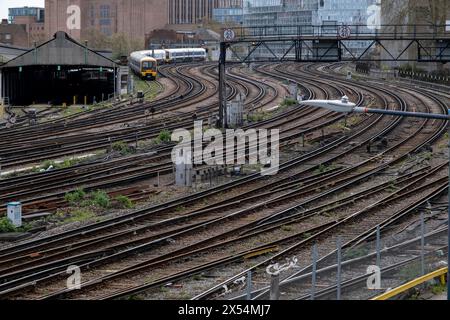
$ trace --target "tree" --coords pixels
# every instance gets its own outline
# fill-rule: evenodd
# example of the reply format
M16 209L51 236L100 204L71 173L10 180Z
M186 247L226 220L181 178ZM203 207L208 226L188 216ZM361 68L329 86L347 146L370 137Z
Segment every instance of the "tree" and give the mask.
M90 48L99 49L105 49L110 48L111 44L111 42L109 38L104 34L98 30L96 29L87 29L84 34L84 39L88 41L88 45Z
M87 29L84 34L84 39L88 41L88 47L96 49L112 49L112 58L117 59L123 56L128 56L131 52L144 49L144 39L129 38L125 34L121 33L116 33L109 37L101 32L95 29Z
M120 33L121 34L114 34L111 38L111 48L113 52L113 59L117 59L121 56L128 56L131 52L144 49L144 39L131 38L127 38L124 34Z

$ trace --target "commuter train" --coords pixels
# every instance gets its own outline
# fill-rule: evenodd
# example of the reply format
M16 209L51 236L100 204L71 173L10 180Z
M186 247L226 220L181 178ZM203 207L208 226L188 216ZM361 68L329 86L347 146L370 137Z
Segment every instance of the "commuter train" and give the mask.
M147 55L143 54L141 51L131 53L129 63L131 68L135 74L144 79L148 79L152 80L156 79L158 71L158 63L156 59Z
M180 49L166 49L166 63L171 64L169 63L184 62L193 62L191 61L199 62L206 61L207 55L206 50L202 48L182 48Z
M158 50L148 50L140 51L141 53L145 55L153 58L157 60L158 64L159 65L164 64L166 57L166 51L161 49L156 49Z
M202 62L206 61L207 57L206 49L200 48L179 48L181 49L149 50L144 50L131 53L130 58L130 66L135 73L141 78L156 79L158 71L158 65L175 63L180 62Z

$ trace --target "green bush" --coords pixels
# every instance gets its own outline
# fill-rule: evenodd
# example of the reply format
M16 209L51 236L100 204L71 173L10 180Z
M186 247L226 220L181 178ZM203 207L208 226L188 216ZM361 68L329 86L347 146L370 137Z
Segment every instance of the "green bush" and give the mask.
M125 142L121 141L118 141L112 144L112 148L113 150L118 152L122 155L127 155L131 153L132 151L130 147Z
M87 207L91 207L96 206L94 207L110 208L110 199L109 195L105 192L99 190L88 194L82 189L78 189L76 190L65 194L65 200L72 206Z
M295 99L287 98L282 102L282 104L280 105L285 106L291 106L297 104L297 101Z
M1 218L0 219L0 231L1 233L16 232L17 230L9 218L5 217Z
M79 160L77 159L64 159L63 162L56 164L56 168L61 169L69 168L79 163Z
M66 193L65 198L65 199L69 204L73 205L78 203L85 199L86 195L86 194L83 189L78 189L72 192Z
M106 192L102 191L97 191L92 194L92 200L95 205L104 208L108 208L110 205L110 198Z
M158 140L162 142L170 142L171 140L171 134L169 130L165 129L161 131L158 137Z
M133 207L133 203L132 202L128 197L121 195L114 198L115 203L118 204L117 208L126 208L128 209Z

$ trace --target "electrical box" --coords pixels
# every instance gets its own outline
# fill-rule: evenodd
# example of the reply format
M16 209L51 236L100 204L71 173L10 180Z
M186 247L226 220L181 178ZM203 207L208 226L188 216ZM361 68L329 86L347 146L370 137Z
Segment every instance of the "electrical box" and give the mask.
M19 202L11 202L7 204L7 215L8 219L12 221L13 225L16 227L21 227L22 225L22 204Z

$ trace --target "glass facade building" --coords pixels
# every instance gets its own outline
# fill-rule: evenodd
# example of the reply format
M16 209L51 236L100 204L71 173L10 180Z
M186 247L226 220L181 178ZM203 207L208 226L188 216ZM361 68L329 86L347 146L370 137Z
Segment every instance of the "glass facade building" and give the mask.
M244 25L250 27L255 27L279 25L289 26L298 25L310 25L315 24L316 20L315 19L318 8L318 0L246 0L244 3Z
M224 23L232 23L239 24L243 23L243 9L241 8L217 8L213 9L213 20L217 22Z
M370 6L376 4L377 0L320 0L317 15L317 19L318 25L335 26L335 28L330 28L336 33L337 26L344 25L349 25L352 32L360 32L369 33L373 31L363 26L367 26L367 21L369 17L368 10ZM366 48L370 45L370 41L353 41L349 42L344 42L345 46L355 55L362 54ZM344 50L344 56L346 53Z
M244 0L243 7L243 23L245 27L250 27L249 34L260 35L263 31L265 35L275 35L281 33L285 35L310 34L320 32L337 33L337 27L343 25L363 25L363 27L358 27L361 31L368 32L372 32L366 26L369 17L368 12L369 6L377 3L377 0ZM362 52L368 45L367 41L349 43L348 48L354 53ZM273 46L272 52L282 54L284 46ZM267 56L269 50L261 49L260 52L265 52ZM274 27L283 25L282 29ZM352 32L357 32L356 28L353 28ZM318 26L316 29L310 26Z
M27 16L36 18L36 22L44 22L45 16L45 10L44 8L34 7L19 7L17 8L9 8L9 21L10 23L14 23L14 19L19 16L21 17L25 17Z
M298 26L311 26L316 24L317 13L319 0L244 0L243 9L243 23L245 27L249 27L248 32L252 35L275 35L280 33L287 34L298 34ZM277 43L272 43L264 47L259 48L255 51L255 55L262 58L281 57L291 44ZM303 28L301 31L307 33L313 31ZM283 26L282 31L274 26Z

